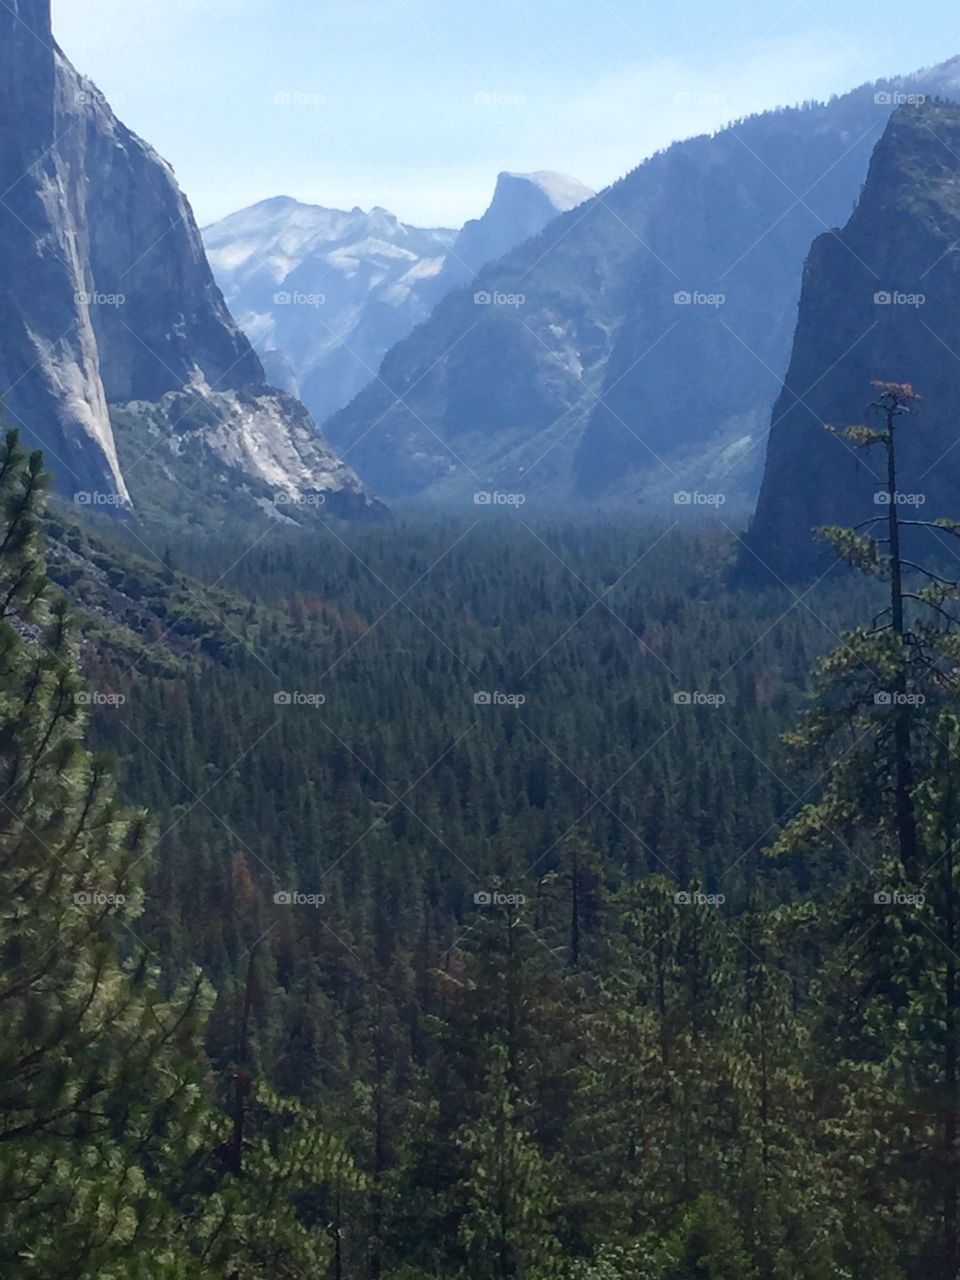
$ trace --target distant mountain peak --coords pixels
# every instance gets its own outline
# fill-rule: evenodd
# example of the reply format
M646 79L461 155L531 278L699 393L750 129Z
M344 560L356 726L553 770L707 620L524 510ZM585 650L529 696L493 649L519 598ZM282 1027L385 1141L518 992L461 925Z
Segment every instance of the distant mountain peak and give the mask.
M455 243L451 257L450 270L464 283L479 273L483 266L503 256L525 241L539 234L553 219L590 199L595 193L574 178L550 171L523 173L503 171L498 176L491 204L481 218L466 223Z
M253 209L275 211L297 205L299 202L293 197L283 194L272 197L266 198L249 207Z
M547 170L526 173L502 171L498 176L495 200L498 194L506 193L512 184L517 183L530 185L544 194L558 213L566 212L578 206L595 195L594 191L570 175Z
M282 198L250 206L203 230L208 256L234 314L286 390L296 390L321 422L351 401L377 374L385 353L422 321L448 292L468 282L487 261L508 251L593 194L577 180L547 170L529 174L501 173L487 213L459 233L443 228L419 228L406 223L382 206L344 211Z

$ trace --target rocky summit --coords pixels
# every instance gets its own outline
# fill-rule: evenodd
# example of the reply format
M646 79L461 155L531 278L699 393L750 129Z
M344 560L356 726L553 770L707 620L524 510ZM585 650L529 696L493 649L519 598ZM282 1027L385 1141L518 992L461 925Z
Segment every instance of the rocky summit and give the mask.
M500 257L594 193L573 178L550 172L499 175L491 205L481 218L470 221L460 230L414 227L383 208L341 210L308 204L280 195L231 215L202 231L211 265L235 317L263 359L271 381L300 396L320 424L343 407L375 379L386 351L410 334L446 294L470 281L488 261Z

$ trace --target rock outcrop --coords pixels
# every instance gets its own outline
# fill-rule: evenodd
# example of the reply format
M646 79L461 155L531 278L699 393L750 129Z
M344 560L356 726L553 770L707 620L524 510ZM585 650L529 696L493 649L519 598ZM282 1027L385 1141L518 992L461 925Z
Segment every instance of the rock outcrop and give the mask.
M773 415L762 487L741 567L746 574L796 580L827 571L836 557L812 530L828 524L856 525L880 513L876 498L885 476L882 450L861 450L829 430L869 422L876 381L911 383L922 397L913 416L898 427L898 485L905 507L923 511L923 518L960 517L960 106L940 102L901 106L875 150L861 199L845 228L818 237L806 263L798 324L789 371Z

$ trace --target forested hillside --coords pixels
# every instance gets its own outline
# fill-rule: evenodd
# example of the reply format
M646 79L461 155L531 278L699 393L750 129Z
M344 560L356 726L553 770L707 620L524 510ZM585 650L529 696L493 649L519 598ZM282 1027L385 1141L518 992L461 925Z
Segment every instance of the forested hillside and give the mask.
M527 524L517 512L464 527L266 527L241 542L173 542L157 556L130 530L110 588L91 580L104 544L82 544L64 587L82 606L73 627L43 574L42 470L10 440L0 465L4 691L2 742L0 1096L3 1274L15 1277L307 1277L480 1280L949 1276L957 1254L955 754L949 626L922 632L904 686L897 683L901 635L876 621L885 588L842 573L805 596L732 594L723 585L736 549L714 530ZM884 689L912 696L911 789L919 846L904 863L896 788L898 701ZM48 525L61 580L65 539L82 537L61 518ZM135 600L148 604L152 630L134 647ZM951 593L941 584L928 601L948 613ZM76 646L96 618L97 646ZM781 735L802 724L792 750Z

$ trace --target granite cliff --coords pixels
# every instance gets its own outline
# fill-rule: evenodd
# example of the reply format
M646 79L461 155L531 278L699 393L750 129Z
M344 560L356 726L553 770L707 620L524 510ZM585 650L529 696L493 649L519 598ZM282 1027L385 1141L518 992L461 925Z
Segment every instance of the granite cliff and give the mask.
M304 420L304 410L291 397L268 386L258 357L232 319L208 266L193 214L168 165L118 120L97 87L75 71L53 40L49 0L15 0L0 7L0 376L7 418L44 449L59 488L120 509L137 503L137 489L158 462L179 483L202 490L209 474L235 495L238 506L280 495L294 504L310 495L349 515L377 510L355 475ZM135 444L122 464L120 433L153 405L148 451Z
M884 460L879 450L861 450L825 427L841 428L868 422L877 380L911 383L923 399L898 431L899 487L903 504L923 510L925 518L960 515L960 219L960 106L935 101L898 108L875 150L861 199L844 229L819 236L806 262L797 330L789 370L774 412L761 491L742 566L746 573L798 579L827 570L836 557L812 530L827 524L856 525L875 516Z

